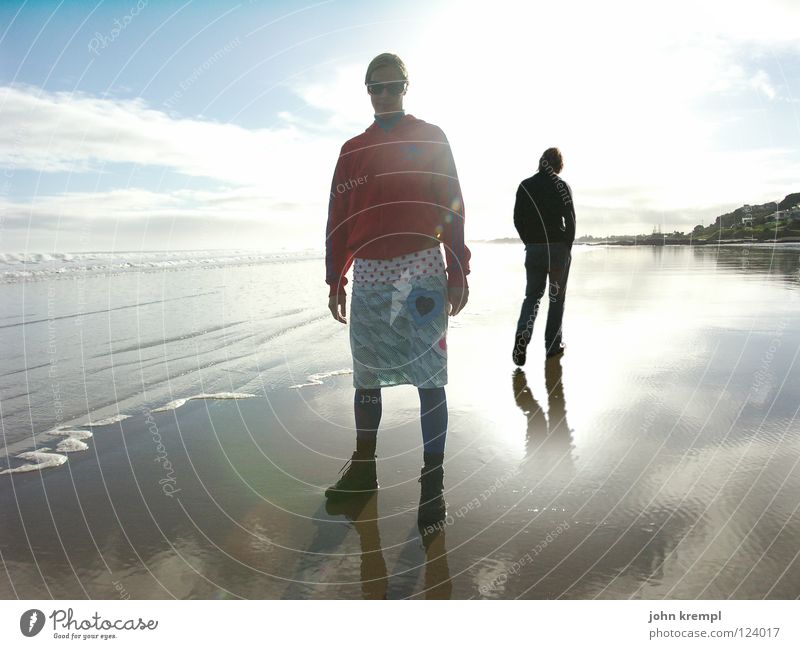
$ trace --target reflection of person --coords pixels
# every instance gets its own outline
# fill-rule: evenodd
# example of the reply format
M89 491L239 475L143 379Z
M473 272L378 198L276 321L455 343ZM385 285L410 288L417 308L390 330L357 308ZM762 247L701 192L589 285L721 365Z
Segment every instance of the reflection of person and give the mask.
M547 418L539 403L535 398L528 384L525 372L519 368L514 371L512 382L515 401L528 419L526 441L526 456L528 460L535 454L540 461L566 462L566 466L572 466L572 433L567 422L567 411L563 388L561 358L555 357L545 361L545 385L547 393Z
M365 599L387 599L389 582L386 564L382 551L378 521L378 493L364 493L345 499L328 499L324 510L330 515L344 515L353 525L359 537L361 556L360 572L362 592ZM423 593L426 599L449 599L452 591L445 541L445 534L443 529L428 531L423 526L419 531L425 552ZM419 557L413 559L413 565L419 565ZM408 571L400 571L404 574Z
M326 512L333 515L342 514L353 523L359 537L361 553L361 587L365 599L387 599L388 578L385 560L382 552L378 522L377 494L365 493L359 497L348 499L341 502L330 501L326 502Z
M538 173L522 181L518 188L514 211L514 223L520 237L525 244L526 290L516 330L512 357L515 364L521 366L526 362L526 350L531 338L535 319L549 278L549 304L545 335L545 348L547 358L563 353L565 346L562 341L562 323L567 282L571 260L571 249L575 235L575 216L571 188L559 175L563 167L563 158L558 148L548 148L540 157Z
M426 555L424 589L426 599L450 599L452 594L452 585L447 557L445 534L444 529L430 531L421 530L421 536Z
M464 215L460 187L448 141L441 129L405 113L402 105L408 82L406 67L397 55L383 53L369 64L365 80L375 113L375 121L365 132L344 143L333 177L326 234L326 281L330 286L329 309L336 320L346 324L346 271L353 264L353 285L349 335L353 359L355 396L356 448L340 480L325 492L329 499L378 488L375 463L376 436L382 412L380 388L407 383L418 387L424 448L419 517L420 523L438 522L446 517L442 467L447 427L447 354L446 335L449 316L455 316L466 304L469 251L464 242ZM446 270L439 243L445 244Z

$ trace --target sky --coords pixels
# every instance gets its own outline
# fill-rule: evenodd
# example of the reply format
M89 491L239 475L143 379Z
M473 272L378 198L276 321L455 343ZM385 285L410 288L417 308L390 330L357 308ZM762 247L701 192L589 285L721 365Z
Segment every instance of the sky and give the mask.
M450 141L463 191L468 241L516 236L511 217L518 182L534 173L542 150L557 145L564 154L563 178L573 187L578 236L686 230L742 205L777 201L800 187L800 1L557 2L325 1L316 2L127 0L44 2L0 1L0 252L197 249L322 249L331 177L342 143L370 126L374 113L362 82L368 62L380 52L397 52L410 70L405 112L442 127Z

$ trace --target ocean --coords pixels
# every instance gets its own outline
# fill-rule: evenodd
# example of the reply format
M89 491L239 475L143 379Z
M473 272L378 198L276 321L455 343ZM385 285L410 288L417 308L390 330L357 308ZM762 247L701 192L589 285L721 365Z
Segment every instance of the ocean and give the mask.
M44 432L112 423L138 412L174 408L199 395L213 395L217 398L243 398L282 386L314 381L316 352L336 332L326 320L323 256L319 251L284 252L208 251L118 252L0 255L0 346L4 350L0 388L5 445L15 450L29 445ZM335 364L346 371L351 361L343 349Z

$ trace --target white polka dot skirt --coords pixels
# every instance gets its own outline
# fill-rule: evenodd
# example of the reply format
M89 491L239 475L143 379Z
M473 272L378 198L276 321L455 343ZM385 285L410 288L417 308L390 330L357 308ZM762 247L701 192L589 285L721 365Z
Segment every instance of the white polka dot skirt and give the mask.
M446 273L440 246L430 248L387 259L366 259L358 258L354 259L353 281L363 287L377 286L396 283L405 276L409 279L427 277Z
M448 320L447 281L442 251L438 246L385 260L355 258L354 265L350 317L350 340L353 359L353 383L356 388L376 388L405 384L426 388L447 385L447 350L446 337Z

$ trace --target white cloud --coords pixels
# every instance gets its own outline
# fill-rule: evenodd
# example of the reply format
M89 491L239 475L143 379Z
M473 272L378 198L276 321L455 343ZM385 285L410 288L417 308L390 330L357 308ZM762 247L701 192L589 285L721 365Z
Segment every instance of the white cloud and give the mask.
M232 245L269 246L269 227L283 246L294 241L304 247L322 245L329 184L341 143L324 133L310 131L290 124L271 129L252 129L200 119L174 118L138 100L103 99L82 94L50 93L28 86L0 87L0 167L15 171L26 169L44 173L105 174L104 166L110 162L162 168L207 183L211 189L163 191L156 187L128 187L92 192L69 191L53 195L35 195L24 201L0 197L0 211L4 216L3 248L25 246L20 231L37 232L36 241L58 240L68 250L84 244L74 238L81 222L92 232L103 232L103 245L110 245L111 225L140 223L143 232L148 223L163 230L165 223L192 223L194 241L199 240L198 225L206 223L210 247ZM46 230L56 227L62 231L49 239ZM248 239L242 224L260 237ZM231 222L228 233L219 224Z
M173 118L161 111L151 108L142 100L102 99L79 93L49 93L33 87L9 86L0 88L0 113L4 126L0 133L0 166L32 169L44 172L100 170L103 163L110 162L160 166L188 176L207 178L239 186L256 186L272 190L283 198L305 195L310 183L328 183L340 144L317 133L311 134L290 125L272 129L249 129L236 125L197 119Z
M285 203L255 188L237 188L213 190L201 190L153 191L136 188L128 188L101 192L67 192L63 194L38 197L27 203L0 199L0 207L7 215L17 217L29 217L34 220L53 214L65 217L84 218L91 220L110 219L127 220L157 217L163 215L178 219L182 215L203 215L214 216L217 220L234 219L251 219L260 221L275 215L278 210L286 211L303 210L308 207L317 207L313 202Z
M777 93L767 73L761 69L749 79L750 86L760 91L771 100L777 96Z
M283 247L321 249L324 244L324 203L285 203L255 188L239 187L213 190L152 191L134 188L97 192L67 192L61 195L41 196L26 203L0 198L0 214L4 214L0 241L4 250L101 250L131 249L222 248L226 247L272 249Z

